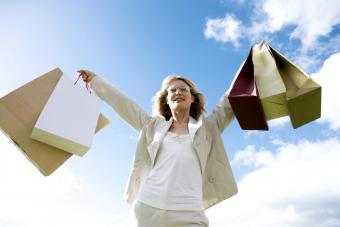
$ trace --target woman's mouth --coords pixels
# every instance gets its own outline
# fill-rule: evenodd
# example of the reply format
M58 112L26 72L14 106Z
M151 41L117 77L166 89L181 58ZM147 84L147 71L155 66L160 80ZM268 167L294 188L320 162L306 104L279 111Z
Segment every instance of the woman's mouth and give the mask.
M175 97L174 102L179 102L184 101L184 98L176 98Z

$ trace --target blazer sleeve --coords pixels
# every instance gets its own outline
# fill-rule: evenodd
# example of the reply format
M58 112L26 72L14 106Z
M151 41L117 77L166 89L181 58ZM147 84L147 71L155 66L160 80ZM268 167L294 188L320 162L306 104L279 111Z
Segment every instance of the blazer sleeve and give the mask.
M229 93L225 93L220 99L219 103L218 103L213 111L206 119L207 124L212 127L217 127L221 134L223 132L225 128L229 125L234 118L235 116L228 99L227 97Z
M136 130L139 131L143 128L144 125L148 123L151 118L147 113L132 100L121 92L107 81L99 76L95 76L90 83L91 87L100 98L113 108L114 111L124 120Z

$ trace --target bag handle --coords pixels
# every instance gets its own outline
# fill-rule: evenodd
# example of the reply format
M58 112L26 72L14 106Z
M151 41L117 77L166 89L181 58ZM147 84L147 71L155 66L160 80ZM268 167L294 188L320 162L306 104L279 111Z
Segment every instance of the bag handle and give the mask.
M262 49L263 46L265 46L272 57L274 58L276 64L276 61L273 53L272 52L271 48L270 47L266 41L264 40L262 40L258 45L260 50L261 49Z
M85 86L87 90L88 90L90 94L92 93L90 88L89 83L88 81L85 81ZM75 82L74 81L74 85L76 85L81 76L81 74L79 74Z

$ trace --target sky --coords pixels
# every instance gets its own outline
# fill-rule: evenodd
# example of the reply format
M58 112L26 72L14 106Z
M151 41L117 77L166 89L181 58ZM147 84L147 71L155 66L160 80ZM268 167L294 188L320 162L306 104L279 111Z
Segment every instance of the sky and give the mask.
M220 98L229 87L238 69L248 54L252 45L264 40L303 69L322 86L322 118L294 130L288 117L269 121L270 131L243 131L236 120L231 123L222 136L239 189L238 194L205 211L212 227L246 227L250 226L267 227L278 226L289 227L312 226L332 227L340 226L340 114L340 104L338 94L340 64L340 0L302 0L255 0L147 1L126 0L122 1L29 1L0 1L0 97L57 67L72 78L76 78L76 71L82 68L89 69L109 81L151 114L152 110L152 98L159 89L163 78L172 73L182 74L192 79L205 96L207 113L211 112ZM101 112L111 120L108 126L95 135L90 151L82 158L74 156L49 177L44 177L17 149L4 134L0 132L0 227L42 227L133 226L130 206L122 199L137 142L138 133L117 116L107 104L102 103Z

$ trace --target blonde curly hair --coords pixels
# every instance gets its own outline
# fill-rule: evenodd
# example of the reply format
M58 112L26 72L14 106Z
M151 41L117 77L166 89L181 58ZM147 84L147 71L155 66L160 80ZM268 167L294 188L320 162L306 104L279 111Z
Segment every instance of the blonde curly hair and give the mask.
M189 113L191 117L192 117L196 120L198 120L201 115L205 112L204 104L204 98L203 94L198 91L194 83L189 79L181 75L169 75L163 80L161 88L156 94L153 99L153 111L154 115L159 115L165 117L166 120L169 120L172 116L172 114L169 106L167 103L167 98L168 92L167 90L169 86L173 81L180 80L186 83L190 88L191 95L194 97L194 101L191 105Z

